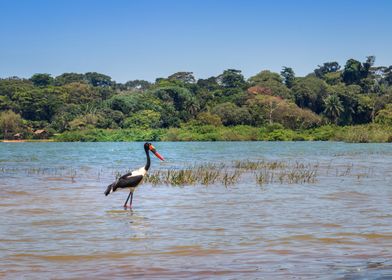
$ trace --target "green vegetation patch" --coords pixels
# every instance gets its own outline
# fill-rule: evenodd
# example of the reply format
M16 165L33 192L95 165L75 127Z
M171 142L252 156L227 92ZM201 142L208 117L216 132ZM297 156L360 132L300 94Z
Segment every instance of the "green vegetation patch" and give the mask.
M64 73L56 77L43 73L38 73L27 79L16 77L0 78L0 138L5 140L48 139L54 137L56 141L238 141L319 141L334 140L352 142L391 142L392 110L392 66L375 66L375 56L369 56L363 62L353 59L348 59L343 67L336 61L326 62L304 77L296 76L292 68L285 66L280 73L264 70L246 79L239 69L226 69L220 74L204 79L196 79L192 72L177 72L165 78L158 78L153 82L135 80L119 83L106 75L94 72L82 73Z
M63 142L109 142L132 141L341 141L353 143L379 143L392 142L392 127L375 124L350 126L343 127L326 125L321 127L305 130L296 130L286 129L279 125L266 126L260 128L242 125L229 127L221 126L204 125L192 126L187 125L179 128L157 129L90 129L86 130L70 131L55 135L53 140Z

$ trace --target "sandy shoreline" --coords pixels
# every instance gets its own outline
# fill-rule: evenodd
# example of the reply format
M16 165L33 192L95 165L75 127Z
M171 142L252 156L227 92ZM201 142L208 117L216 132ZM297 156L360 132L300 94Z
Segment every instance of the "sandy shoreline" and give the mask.
M26 139L22 139L24 140L0 140L0 142L7 143L16 143L33 142L54 142L53 140L49 139L30 139L32 140Z

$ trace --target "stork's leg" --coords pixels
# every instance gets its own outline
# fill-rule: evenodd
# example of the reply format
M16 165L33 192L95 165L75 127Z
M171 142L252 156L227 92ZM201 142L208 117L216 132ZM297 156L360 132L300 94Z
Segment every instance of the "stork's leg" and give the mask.
M131 194L130 205L130 210L132 207L133 195L133 191L131 191L130 194Z
M132 193L132 191L131 191L128 196L124 204L124 208L127 208L127 203ZM131 201L132 201L132 200L131 199Z

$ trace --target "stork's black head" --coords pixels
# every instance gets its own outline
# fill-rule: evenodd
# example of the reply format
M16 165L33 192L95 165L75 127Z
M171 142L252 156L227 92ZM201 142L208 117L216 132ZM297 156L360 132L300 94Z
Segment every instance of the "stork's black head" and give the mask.
M151 149L149 148L152 144L148 142L147 141L144 145L144 149L147 150Z
M164 159L156 150L154 146L151 143L147 142L144 145L145 152L146 151L150 151L157 157L161 160L163 161Z

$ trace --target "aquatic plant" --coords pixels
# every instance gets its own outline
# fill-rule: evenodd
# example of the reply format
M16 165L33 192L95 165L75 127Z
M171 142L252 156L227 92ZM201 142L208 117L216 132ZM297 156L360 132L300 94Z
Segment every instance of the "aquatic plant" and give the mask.
M184 169L177 169L159 170L151 173L146 177L145 182L155 185L163 184L177 186L200 184L198 185L204 185L221 184L225 186L229 186L238 183L241 179L243 174L254 175L256 183L261 185L265 184L276 183L284 184L315 183L317 175L318 164L309 164L297 162L292 163L276 161L252 161L246 160L244 161L234 161L230 164L212 164L210 163L203 165L188 167Z
M248 170L256 170L261 168L274 169L285 168L287 165L287 163L279 161L254 161L246 160L244 161L234 161L234 167L237 168Z
M156 170L149 173L143 181L154 186L160 185L183 186L200 185L204 186L217 185L221 185L226 187L235 185L243 180L248 180L253 178L254 182L259 185L276 184L313 184L321 178L334 177L353 178L359 181L376 176L373 168L364 169L363 167L352 164L343 164L335 163L331 160L322 164L302 161L253 160L238 160L230 162L223 162L209 163L187 166L183 168L173 168ZM64 180L74 182L87 179L96 180L101 180L102 174L108 174L112 177L118 178L127 171L114 169L96 170L95 175L86 177L86 173L90 170L61 167L46 168L38 167L23 168L13 167L0 167L0 173L4 174L21 173L41 177L47 180Z

